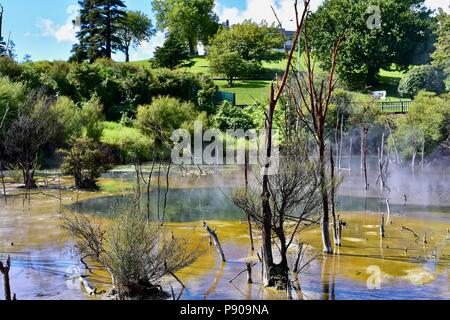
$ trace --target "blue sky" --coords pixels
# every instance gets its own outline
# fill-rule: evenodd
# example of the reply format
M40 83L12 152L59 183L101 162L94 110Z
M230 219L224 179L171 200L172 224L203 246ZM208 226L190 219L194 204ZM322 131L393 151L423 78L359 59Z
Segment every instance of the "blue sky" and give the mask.
M11 37L16 45L16 52L20 61L26 54L30 54L33 60L65 60L69 57L72 46L75 41L74 32L71 21L77 15L77 0L0 0L5 10L3 28L3 37L7 39L11 31ZM292 6L294 0L216 0L216 12L223 21L228 19L233 23L238 23L245 19L251 19L255 21L260 21L264 19L270 21L274 20L270 5L275 7L279 16L286 28L289 28L293 17ZM145 43L140 47L132 52L131 56L132 60L138 60L147 59L151 57L156 46L161 45L164 39L163 35L159 32L149 43ZM152 17L151 0L124 0L129 9L143 11ZM443 7L449 12L448 0L426 0L427 5L432 8ZM312 8L317 7L321 0L312 0ZM118 54L114 58L118 60L124 59L122 55Z

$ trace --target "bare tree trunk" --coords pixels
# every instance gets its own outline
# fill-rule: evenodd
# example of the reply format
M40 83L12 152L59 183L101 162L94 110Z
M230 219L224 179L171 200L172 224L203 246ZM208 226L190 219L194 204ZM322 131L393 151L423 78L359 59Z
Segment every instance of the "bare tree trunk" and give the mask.
M368 130L365 128L361 128L361 161L365 182L365 190L368 190L369 187L368 183L367 168L367 138Z
M203 226L213 240L216 248L218 252L221 256L222 261L226 263L226 259L224 253L217 235L214 229L213 231L206 223L207 222L203 222Z
M246 263L247 269L247 282L248 284L252 284L253 283L252 276L252 264L249 262Z
M169 177L171 168L171 162L169 162L169 163L166 174L166 188L164 196L163 211L162 216L162 220L164 223L165 219L165 216L167 208L168 192L169 194L170 185L170 181Z
M160 205L161 187L160 183L161 173L161 158L159 158L158 176L157 183L157 214L158 224L161 220L160 213Z
M333 150L332 147L330 151L331 173L331 204L332 208L333 228L333 234L334 242L335 246L337 246L338 240L337 228L338 228L335 209L335 166L333 154Z
M2 185L4 201L5 201L5 204L7 204L7 198L6 185L4 177L3 164L3 162L0 158L0 176ZM0 156L1 158L1 154Z
M319 136L319 162L320 180L322 200L322 207L323 209L321 225L322 230L323 252L328 254L332 254L333 252L330 239L329 226L329 212L328 193L326 173L325 147L324 138L321 133Z
M423 170L424 164L424 160L425 144L425 140L424 138L422 142L421 157L421 167Z
M415 149L413 152L411 163L411 166L414 170L415 166L415 163L417 152Z
M4 289L5 300L7 301L11 301L11 295L10 284L9 275L10 267L11 263L9 255L8 257L5 265L4 266L2 261L0 261L0 271L3 275Z
M245 166L244 170L245 180L245 189L246 195L248 192L249 183L248 178L248 169L249 163L248 154L246 151L245 158ZM247 214L247 220L249 232L250 241L251 247L251 251L254 252L255 250L254 246L254 242L252 230L252 226L250 214Z
M351 165L352 152L353 144L353 138L350 138L350 142L349 157L349 171L351 171L352 170Z
M396 159L397 163L401 164L401 161L396 144L396 141L391 128L388 122L386 123L389 130L389 133L392 140L396 156Z

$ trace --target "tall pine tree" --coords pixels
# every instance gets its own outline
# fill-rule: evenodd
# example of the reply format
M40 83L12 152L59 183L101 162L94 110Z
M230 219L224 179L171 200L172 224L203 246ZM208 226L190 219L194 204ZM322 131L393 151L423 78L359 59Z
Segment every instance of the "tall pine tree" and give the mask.
M124 18L126 6L122 0L79 0L80 10L80 31L76 34L79 40L79 44L74 45L73 50L74 55L72 60L90 60L91 62L99 58L111 58L112 54L119 47L120 41L118 37L119 21Z

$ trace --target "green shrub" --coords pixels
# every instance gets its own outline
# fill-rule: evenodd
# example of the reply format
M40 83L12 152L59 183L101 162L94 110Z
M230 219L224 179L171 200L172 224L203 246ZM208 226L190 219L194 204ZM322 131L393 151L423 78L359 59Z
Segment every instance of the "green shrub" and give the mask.
M102 121L104 121L104 117L102 111L102 106L100 101L98 97L94 95L90 100L82 104L81 113L81 118L83 123L84 131L84 136L92 139L96 141L99 141L101 137L103 129Z
M234 106L228 102L224 102L219 108L217 113L214 118L214 122L217 127L223 131L225 131L228 129L242 129L246 130L254 128L254 124L252 119L250 115L244 112L242 108Z
M169 97L158 97L160 98L154 99L151 105L139 106L135 122L135 127L139 129L142 133L150 137L155 140L155 147L162 153L168 152L171 143L170 140L172 133L179 128L192 130L194 121L198 119L200 115L196 112L193 104L188 102L183 102L175 98Z
M148 161L152 160L154 143L152 139L144 135L137 129L125 126L112 122L105 122L101 141L110 147L118 157L121 163L128 163L137 160L144 161Z
M398 91L401 96L408 97L412 97L416 95L419 91L426 91L433 92L439 94L445 91L445 85L442 73L429 65L423 65L415 67L408 72L401 80L399 84Z
M22 73L22 66L20 65L12 59L8 57L0 57L0 76L4 77L8 77L12 80L18 80L20 77Z
M98 190L97 180L101 175L112 167L112 158L110 150L106 146L87 138L82 138L74 141L70 150L63 150L64 160L61 169L64 174L71 175L74 177L76 186L81 189L94 190Z
M57 115L57 120L61 123L63 130L62 134L58 138L61 144L64 144L74 138L78 138L82 137L83 133L84 124L84 120L81 114L81 109L69 98L64 96L60 96L52 107L52 108Z
M26 98L25 88L23 84L18 82L14 83L6 77L0 77L0 119L4 118L3 125L3 129L6 129L11 123L18 115L18 111L20 107ZM7 109L9 111L6 113Z
M421 153L423 146L425 154L432 152L438 146L450 135L450 94L444 94L439 96L434 93L424 92L420 92L415 98L407 117L399 117L396 121L396 127L394 133L399 151L405 159L411 159L416 155Z

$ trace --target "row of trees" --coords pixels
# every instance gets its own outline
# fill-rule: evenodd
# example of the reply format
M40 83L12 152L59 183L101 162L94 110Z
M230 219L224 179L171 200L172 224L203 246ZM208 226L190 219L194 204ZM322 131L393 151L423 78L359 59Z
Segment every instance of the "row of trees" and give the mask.
M125 54L127 63L130 58L130 47L136 47L144 41L148 41L154 35L155 31L151 19L144 13L137 11L126 11L126 6L122 0L79 0L80 9L79 25L80 30L77 34L80 43L74 45L73 50L73 55L71 60L80 62L85 60L94 61L99 58L107 58L111 59L113 53L118 49Z
M209 38L218 31L218 16L213 12L214 0L162 0L152 0L152 6L156 16L156 27L154 27L152 21L146 14L139 11L127 11L123 0L79 0L80 10L79 24L80 30L77 34L79 41L73 48L73 55L71 60L76 61L88 60L92 62L99 58L106 58L110 59L113 53L119 50L125 54L127 63L130 58L130 48L136 47L145 41L149 41L154 35L157 30L168 32L175 35L188 49L191 56L197 53L197 43L208 44Z
M258 23L248 21L229 27L219 27L218 18L214 11L214 0L156 0L151 3L156 16L156 28L144 13L131 11L127 12L123 0L81 0L79 43L74 46L74 60L94 60L102 57L111 58L111 54L116 50L124 51L128 62L130 48L150 39L157 30L166 32L168 36L164 45L155 51L155 62L157 66L173 68L184 65L196 52L197 44L202 43L207 46L211 70L215 74L227 77L230 87L236 78L253 77L261 71L261 62L279 61L282 57L275 49L283 47L283 42L287 40L282 32L264 22ZM337 63L337 72L342 80L349 84L373 85L377 83L377 76L380 69L407 70L411 65L428 63L434 49L433 44L437 38L433 65L440 70L446 70L445 59L448 48L445 44L446 24L447 15L441 11L436 17L432 17L432 11L426 8L423 0L410 0L399 3L393 0L380 0L370 4L376 9L370 11L366 2L362 0L354 1L350 4L343 0L337 1L325 1L316 12L310 14L311 36L310 47L325 69L332 67L327 59L329 44L338 34L346 33L346 40L341 49L341 54Z

